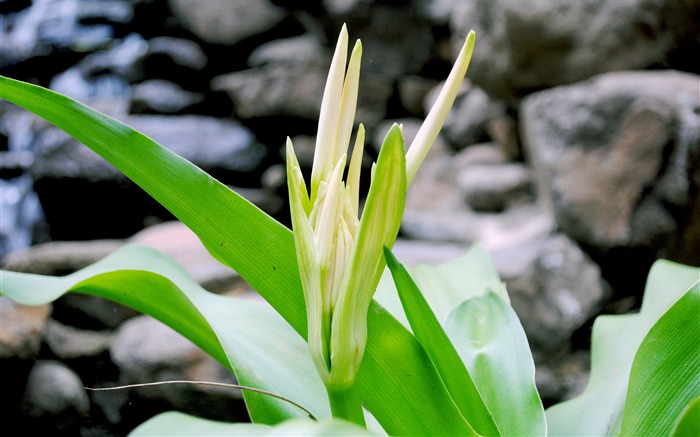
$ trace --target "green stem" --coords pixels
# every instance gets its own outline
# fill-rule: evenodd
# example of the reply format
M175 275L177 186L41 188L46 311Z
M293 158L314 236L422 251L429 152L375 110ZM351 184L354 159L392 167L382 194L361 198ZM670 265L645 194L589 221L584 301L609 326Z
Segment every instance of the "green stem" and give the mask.
M333 417L344 419L366 428L361 402L359 395L353 384L345 386L337 386L327 385L326 387Z

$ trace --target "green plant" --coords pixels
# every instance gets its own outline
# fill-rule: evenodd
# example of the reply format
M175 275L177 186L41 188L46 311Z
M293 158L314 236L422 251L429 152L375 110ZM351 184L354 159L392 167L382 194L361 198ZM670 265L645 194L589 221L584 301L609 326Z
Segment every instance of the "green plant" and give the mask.
M485 251L476 246L459 259L440 267L416 267L411 274L390 253L402 215L405 191L446 116L467 67L475 36L470 34L446 86L406 156L400 126L392 127L384 141L362 217L358 218L357 176L364 128L358 132L347 184L342 182L346 151L353 123L361 47L357 45L345 74L346 32L342 30L323 103L310 194L306 189L291 146L286 149L294 234L203 171L134 130L62 95L8 78L0 78L0 96L50 121L101 155L160 202L195 232L216 259L240 273L270 304L214 295L204 290L167 256L145 246L128 246L76 273L58 278L2 271L0 293L28 306L50 302L70 291L109 298L151 315L178 330L235 373L240 384L272 392L300 404L321 420L315 422L296 406L260 392L243 392L253 424L223 424L169 412L145 422L133 434L266 435L360 435L383 431L391 435L547 435L611 435L617 433L680 433L697 430L700 362L697 340L697 316L700 305L700 270L660 260L650 274L643 309L636 315L600 317L594 327L591 382L581 397L544 411L534 383L534 366L524 333ZM394 281L380 280L386 261ZM399 293L400 307L385 298ZM375 287L384 306L371 299Z

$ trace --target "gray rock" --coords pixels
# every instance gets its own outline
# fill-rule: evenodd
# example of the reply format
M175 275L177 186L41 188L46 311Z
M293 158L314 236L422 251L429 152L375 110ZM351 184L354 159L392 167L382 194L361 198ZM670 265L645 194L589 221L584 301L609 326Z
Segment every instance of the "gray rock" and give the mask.
M407 110L411 115L419 117L424 117L429 109L424 107L424 103L429 92L433 89L437 87L436 81L416 75L407 75L399 78L398 89L399 99L403 108Z
M177 66L184 67L192 70L199 71L206 67L208 60L206 55L200 46L193 41L185 39L162 36L148 40L148 49L145 57L147 58L158 56L162 56L169 59L171 63ZM161 68L166 68L170 66L161 64Z
M117 240L97 240L82 242L50 242L37 245L7 255L2 261L2 268L6 270L45 275L60 276L72 273L85 267L105 257L122 246L124 242Z
M579 242L599 248L603 252L616 247L648 248L660 255L698 261L698 251L692 256L692 247L700 247L700 241L687 220L699 203L697 174L700 167L700 124L697 114L700 77L672 71L658 72L634 72L605 74L582 83L536 93L524 101L521 109L523 138L538 175L538 188L553 209L560 227Z
M278 64L269 64L264 66L216 77L212 82L212 88L216 91L225 91L232 101L237 115L243 119L271 116L293 116L313 120L318 118L327 73L327 69L307 66Z
M208 59L202 48L194 41L166 36L158 36L147 41L147 51L134 68L138 74L130 76L132 83L150 79L163 79L175 83L186 90L197 91L203 90L207 87L209 78L204 74L204 70L208 63Z
M184 112L188 109L204 100L204 96L198 93L189 92L184 90L177 85L168 81L154 79L142 82L133 86L130 105L130 113L135 114L153 113L160 114L176 114Z
M69 360L79 358L93 358L105 352L109 349L112 334L108 331L93 331L77 329L73 327L62 324L49 318L44 336L44 340L52 352L58 359L65 360Z
M182 26L206 42L210 43L231 45L250 37L270 30L285 18L287 14L285 10L277 7L267 0L251 2L232 2L180 0L170 0L169 4L172 11Z
M51 305L44 305L33 307L20 305L4 296L0 296L0 358L25 360L32 359L37 356L48 317L51 311Z
M89 400L79 377L74 371L57 361L38 361L32 369L28 377L26 391L22 402L25 413L30 418L50 424L54 430L63 431L75 426L80 417L88 415L90 407Z
M331 58L329 49L321 44L317 38L310 34L306 34L295 37L275 40L261 45L251 52L247 63L252 67L257 67L268 64L299 64L324 68L328 68L331 62Z
M500 165L479 165L465 168L458 173L456 183L468 205L475 211L502 211L512 205L520 203L532 203L531 175L529 170L524 164L512 163Z
M224 292L240 288L244 282L236 272L220 263L212 257L202 244L196 234L179 221L171 221L148 227L131 237L129 242L143 244L153 247L175 259L180 265L184 267L192 278L208 290L216 292Z
M700 10L700 3L690 0L645 0L598 2L518 2L499 0L488 2L461 2L454 6L451 23L453 48L455 52L462 45L468 31L472 29L476 30L478 42L470 68L470 78L493 97L512 99L548 87L575 82L600 73L623 70L642 69L657 65L687 65L687 58L698 51L697 35L700 28L697 22L689 23L690 17L697 17Z
M481 89L477 87L471 87L467 92L459 96L455 103L446 120L443 128L443 132L445 136L456 148L461 149L471 145L489 140L487 133L487 123L494 111L494 105L487 94Z
M568 346L572 335L600 311L607 294L607 286L601 277L600 269L570 238L560 234L540 240L532 240L524 245L513 245L493 252L493 259L501 277L506 283L513 307L521 320L533 350L543 353L555 351Z
M120 384L132 384L162 381L181 380L229 383L235 383L234 375L192 343L165 325L148 316L139 316L125 323L116 331L111 348L112 361L120 368ZM201 385L166 384L158 386L137 388L133 393L142 399L165 402L173 408L185 408L192 414L205 414L207 418L217 415L221 417L231 417L231 412L239 411L242 396L239 390Z

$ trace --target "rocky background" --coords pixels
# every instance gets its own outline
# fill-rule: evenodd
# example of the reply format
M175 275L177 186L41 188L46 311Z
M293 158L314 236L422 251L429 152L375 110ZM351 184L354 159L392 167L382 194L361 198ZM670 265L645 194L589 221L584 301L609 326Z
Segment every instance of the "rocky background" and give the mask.
M461 1L266 0L252 1L5 1L0 4L0 74L45 86L78 99L133 126L205 169L283 222L288 222L282 146L287 135L293 138L301 164L310 167L321 96L333 47L342 22L348 24L351 39L362 38L364 49L358 121L364 122L375 153L390 123L402 122L407 138L418 128L469 29L477 30L477 43L468 78L442 133L411 188L397 253L403 261L439 263L460 255L470 243L479 242L489 249L525 328L538 365L537 382L547 405L581 392L587 378L590 326L596 314L635 311L650 264L660 257L700 266L700 3L694 0L639 0L563 2ZM0 358L5 426L70 435L122 435L157 412L174 409L221 420L247 419L239 392L205 387L172 386L94 393L82 388L177 379L234 382L230 375L193 345L158 322L111 303L74 294L48 306L28 309L1 298ZM156 203L88 149L24 111L4 101L0 106L0 252L4 269L56 275L67 274L102 257L130 240L151 244L175 256L208 290L254 296L237 274L213 262L195 238Z

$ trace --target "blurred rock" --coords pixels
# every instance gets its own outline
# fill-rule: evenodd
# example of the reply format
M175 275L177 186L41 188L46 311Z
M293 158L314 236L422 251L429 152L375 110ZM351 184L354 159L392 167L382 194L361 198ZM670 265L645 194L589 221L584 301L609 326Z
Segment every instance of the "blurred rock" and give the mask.
M123 324L115 334L111 349L112 360L120 367L120 384L129 384L176 380L202 381L207 382L235 383L235 377L220 364L188 340L165 325L148 316L140 316ZM184 409L190 414L206 417L233 420L232 413L239 411L242 398L240 391L235 389L189 384L168 384L159 386L138 388L131 392L138 397L153 402L166 402L171 408Z
M241 287L243 281L235 271L225 266L211 256L194 232L179 221L171 221L149 227L131 237L130 242L148 245L170 256L188 271L194 280L210 291L219 292L230 291Z
M538 240L532 240L524 244L515 244L493 252L493 259L501 277L506 283L513 307L521 320L533 350L540 353L552 352L570 346L572 335L598 313L607 295L607 285L602 279L599 267L572 241L564 235L559 234Z
M232 45L252 36L260 34L271 29L285 18L287 14L285 10L277 7L271 2L267 0L251 2L240 2L236 1L228 2L215 1L169 0L170 7L182 26L207 43L227 45Z
M533 197L530 171L524 164L513 163L500 165L485 165L471 166L458 172L456 183L468 205L475 211L498 212L520 203L532 203Z
M305 34L300 36L282 39L278 39L261 45L252 51L248 60L248 64L252 67L257 67L268 64L297 64L327 68L331 62L331 57L328 49L319 42L317 38L310 34Z
M477 87L471 87L467 92L459 96L455 103L446 120L443 128L443 132L446 138L459 150L474 144L490 140L487 134L487 124L494 111L494 106L487 94L481 89Z
M92 331L77 329L73 327L62 324L49 318L47 325L46 331L44 335L44 340L51 351L58 359L65 360L69 360L79 358L94 358L108 350L110 345L112 334L108 331Z
M476 31L478 40L469 74L473 81L494 97L508 99L518 98L544 88L575 82L603 72L640 69L663 65L673 68L698 69L697 53L699 45L696 36L700 31L697 18L700 13L700 3L692 0L637 0L620 2L518 2L499 0L488 2L461 2L454 6L451 23L453 48L455 53L471 28Z
M0 296L0 359L6 360L10 359L29 360L35 358L38 354L47 320L51 311L51 304L32 307L18 304L4 296Z
M207 56L201 47L194 41L166 36L160 36L148 40L146 53L133 68L140 73L132 77L132 81L136 82L146 79L163 79L174 83L187 90L199 90L208 85L207 80L203 72L208 63Z
M668 71L609 73L582 83L536 93L524 101L521 111L524 140L538 175L539 191L551 205L561 229L578 241L604 253L616 247L643 248L658 255L700 264L700 239L689 240L694 225L686 220L700 201L698 195L700 159L700 135L697 93L700 88L700 76Z
M27 416L35 420L35 426L48 428L54 432L59 431L66 432L76 426L80 416L85 417L89 413L90 407L89 400L79 376L69 368L57 361L42 361L37 362L30 372L23 401L23 407Z
M133 86L129 112L133 114L176 114L186 112L194 106L204 101L204 96L198 93L189 92L184 90L174 83L157 79L142 82Z
M398 87L398 91L399 97L402 107L408 111L411 115L422 118L426 115L429 108L424 108L424 104L426 97L432 89L437 87L436 81L416 75L409 75L399 78Z
M51 242L45 243L11 253L2 259L2 268L6 270L45 275L60 276L72 273L85 267L105 257L122 246L124 242L117 240L97 240L82 242Z

